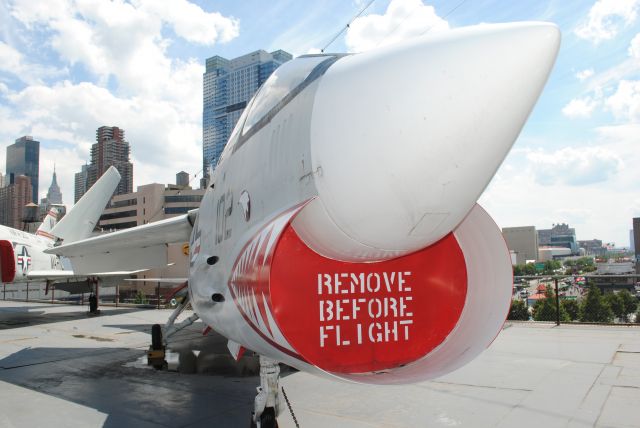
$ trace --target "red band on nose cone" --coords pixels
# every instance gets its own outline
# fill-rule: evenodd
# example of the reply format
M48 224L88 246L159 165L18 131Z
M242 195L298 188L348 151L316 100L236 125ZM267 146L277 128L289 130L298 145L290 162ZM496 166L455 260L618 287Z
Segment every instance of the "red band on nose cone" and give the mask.
M274 252L269 283L270 304L275 320L287 341L304 359L326 371L337 373L362 373L392 369L412 362L424 356L443 342L458 322L464 305L467 289L467 272L463 254L454 236L450 234L430 247L400 258L376 263L348 263L325 258L312 251L299 238L290 224L284 231Z

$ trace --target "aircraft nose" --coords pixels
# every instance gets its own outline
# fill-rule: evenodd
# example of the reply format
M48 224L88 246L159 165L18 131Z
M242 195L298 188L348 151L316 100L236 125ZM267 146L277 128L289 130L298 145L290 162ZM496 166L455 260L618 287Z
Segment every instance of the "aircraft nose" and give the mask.
M343 58L334 64L321 79L315 99L311 127L311 149L313 168L323 172L315 177L319 200L327 216L344 235L364 246L389 251L396 255L417 250L437 241L455 228L472 208L512 146L541 92L554 63L559 48L560 34L557 26L547 23L517 23L478 26L415 39L402 44Z

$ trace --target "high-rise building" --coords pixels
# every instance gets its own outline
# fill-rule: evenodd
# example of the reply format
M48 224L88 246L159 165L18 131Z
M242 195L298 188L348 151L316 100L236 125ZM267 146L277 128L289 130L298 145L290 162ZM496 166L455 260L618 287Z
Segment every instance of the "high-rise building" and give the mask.
M25 207L31 203L32 193L32 187L30 177L23 175L18 175L13 177L13 183L7 186L0 188L0 224L17 229L22 230L23 228L25 216Z
M573 256L579 254L579 250L575 230L574 228L570 228L568 224L561 223L563 224L554 224L551 229L544 229L538 230L538 242L539 246L565 247L570 249Z
M82 165L81 172L75 173L74 180L74 203L78 202L78 201L87 190L88 176L88 167L90 167L86 164Z
M16 176L24 175L30 178L32 189L32 193L30 202L38 203L39 163L39 148L40 142L35 140L30 136L25 136L16 139L14 144L8 146L6 153L6 171L8 184L16 184Z
M523 226L521 227L507 227L502 229L502 233L505 240L510 251L514 252L516 256L516 264L523 264L530 260L539 260L538 247L538 242L536 230L534 226Z
M184 171L180 171L180 172L176 174L176 185L181 187L185 187L189 186L189 175L188 173Z
M57 177L54 164L54 170L51 184L48 190L46 197L41 199L38 208L38 213L36 216L36 220L40 222L42 221L49 211L52 205L62 205L62 194L59 186L57 182ZM57 209L59 215L58 220L62 219L62 215L67 212L66 211L63 206L59 206Z
M585 255L602 256L606 254L607 248L603 245L603 241L598 239L594 239L590 240L582 240L578 241L578 247L585 250Z
M76 201L95 183L110 166L114 166L122 177L114 194L118 195L122 194L131 193L133 189L133 166L129 159L130 151L130 145L124 138L124 130L117 127L103 126L96 131L96 143L92 145L91 152L91 160L86 169L86 182L83 187L82 181L84 169L79 173L77 173L75 179L76 183L75 196Z
M630 238L630 244L629 249L632 251L634 251L635 247L634 232L632 228L629 232Z
M49 205L54 204L62 204L62 194L59 186L57 182L57 178L55 169L55 165L51 184L48 190L46 200Z
M259 50L231 60L216 56L206 59L206 70L203 76L203 176L207 179L209 166L215 167L227 141L235 125L248 102L262 84L278 66L291 59L292 55L284 51L279 50L269 53L263 50Z

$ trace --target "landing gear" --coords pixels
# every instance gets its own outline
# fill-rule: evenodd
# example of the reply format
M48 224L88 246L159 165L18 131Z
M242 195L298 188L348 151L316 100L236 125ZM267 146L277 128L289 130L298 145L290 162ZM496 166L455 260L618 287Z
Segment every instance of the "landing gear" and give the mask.
M95 316L99 315L101 311L98 309L99 295L99 286L97 278L88 278L87 281L89 287L92 291L89 298L89 311L87 314L90 316Z
M98 312L98 304L97 297L93 294L91 294L89 298L89 312L92 314L97 314Z
M278 424L276 419L282 407L280 403L281 399L279 391L279 380L280 368L278 362L262 356L260 356L260 385L257 389L257 394L254 403L254 411L252 415L251 424L251 428L277 428Z
M152 343L148 350L147 357L148 365L152 365L156 370L166 369L168 366L166 359L166 350L168 338L179 331L192 324L200 317L195 313L183 321L178 324L174 324L177 318L189 304L189 295L187 294L182 302L176 307L163 328L158 324L154 324L151 331L152 337Z
M147 353L147 359L148 365L153 366L156 370L160 370L167 367L167 363L165 357L165 353L166 349L163 343L162 332L162 327L158 324L154 324L151 331L152 337L152 343Z

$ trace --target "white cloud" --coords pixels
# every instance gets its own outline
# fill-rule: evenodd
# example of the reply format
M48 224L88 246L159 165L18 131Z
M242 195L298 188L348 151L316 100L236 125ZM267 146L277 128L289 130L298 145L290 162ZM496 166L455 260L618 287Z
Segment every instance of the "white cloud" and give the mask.
M583 81L589 78L594 75L594 71L593 68L589 68L591 69L587 69L577 72L576 74L576 78L581 81Z
M0 40L0 70L10 72L15 72L22 67L23 55L16 50L12 47L5 43Z
M640 59L640 33L638 33L632 40L628 49L628 52L629 56L633 58Z
M182 0L170 1L142 0L131 4L120 1L106 2L99 0L57 0L56 8L46 5L35 6L31 1L17 1L13 8L13 15L26 25L38 24L53 31L51 45L65 61L72 65L80 63L90 72L97 76L103 84L112 76L117 79L120 91L126 94L145 95L163 94L177 96L183 102L186 98L181 91L172 90L174 73L185 73L185 69L193 71L193 61L182 62L173 60L167 56L166 51L171 41L162 36L163 26L169 26L178 35L186 40L207 45L231 40L238 35L238 21L218 14L205 12L198 6Z
M567 147L554 152L532 151L526 155L531 165L535 180L542 185L549 186L561 183L573 186L581 186L606 181L619 172L624 164L617 154L604 147Z
M632 80L622 80L619 83L615 93L606 99L605 104L608 109L618 118L624 120L628 120L632 122L636 122L640 121L640 80L630 81Z
M227 42L238 36L239 32L239 23L237 19L233 18L227 18L216 12L210 13L203 11L199 6L184 0L144 0L142 3L144 8L154 12L165 22L171 25L176 33L181 37L189 41L206 45L212 45L219 41L222 42Z
M596 133L603 139L609 141L614 141L626 143L631 147L635 147L633 150L637 152L636 146L640 143L640 123L633 124L617 125L599 127L595 129Z
M640 0L598 0L592 7L589 12L588 19L576 28L574 33L579 37L585 39L597 44L605 40L609 40L615 37L622 26L627 26L631 24L636 20L638 11L640 7Z
M350 52L362 52L373 48L390 44L421 35L427 31L431 33L449 29L447 21L439 17L432 6L424 5L421 0L391 0L384 15L372 14L360 17L353 21L347 31L345 42Z
M571 100L562 110L562 113L566 116L570 118L589 118L598 104L594 99L588 96L583 98Z
M132 159L134 166L134 186L151 182L173 182L176 172L182 169L193 174L201 167L201 129L198 120L189 120L189 115L175 108L171 102L154 100L137 97L126 99L116 97L105 89L87 82L76 84L67 81L51 86L31 86L8 97L15 108L13 117L8 117L6 122L15 122L13 128L2 135L33 135L42 142L57 141L67 143L56 150L43 151L41 157L41 167L54 161L61 166L58 172L66 203L72 202L73 184L73 175L88 158L89 148L94 142L95 130L102 125L118 126L124 129L126 139L131 143ZM51 178L43 168L41 187Z
M508 157L481 198L480 203L494 218L500 227L534 225L538 228L549 228L554 223L569 222L571 226L576 228L578 239L598 239L623 243L627 241L631 218L640 214L633 201L637 201L640 190L640 170L634 166L640 161L640 152L636 149L640 143L640 130L638 125L634 127L625 126L609 127L598 131L596 142L560 150L532 150L528 148L519 149L517 144ZM606 180L597 181L589 171L593 172Z
M0 70L13 75L24 82L29 83L40 83L44 77L48 77L59 76L65 74L65 70L58 70L52 67L47 67L37 64L30 63L25 60L25 56L14 47L4 42L0 41Z
M73 175L89 157L89 150L99 126L118 126L124 129L131 146L132 161L134 165L134 186L151 182L174 182L176 172L184 170L194 175L201 167L202 66L196 59L181 60L169 57L168 50L174 34L188 41L205 45L228 41L238 35L238 21L215 12L205 12L201 7L183 0L135 0L131 2L91 0L55 0L48 2L17 0L10 6L12 16L33 32L26 32L26 37L35 37L37 33L46 32L49 42L41 47L49 54L57 54L61 62L87 70L92 81L58 81L54 83L32 82L23 89L2 91L3 103L0 107L0 138L9 141L21 135L32 135L42 142L40 187L45 191L50 183L53 160L59 165L57 170L65 202L70 203L73 197ZM17 54L17 49L1 45L0 56L24 65L24 58Z

